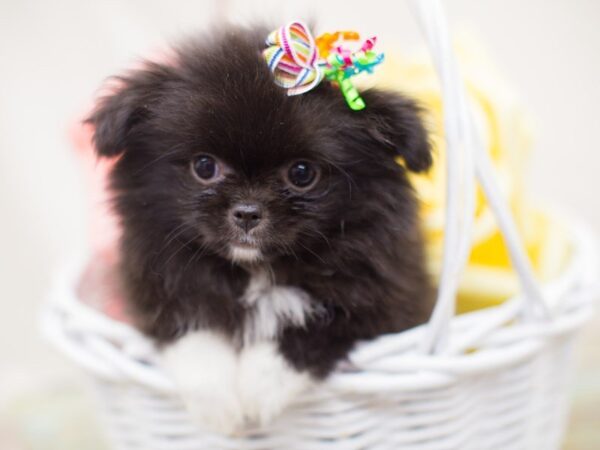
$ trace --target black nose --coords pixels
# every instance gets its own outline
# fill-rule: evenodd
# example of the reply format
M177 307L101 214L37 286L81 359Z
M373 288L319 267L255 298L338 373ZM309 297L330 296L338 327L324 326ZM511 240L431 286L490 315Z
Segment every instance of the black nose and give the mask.
M259 224L262 218L262 213L261 209L258 205L254 204L240 204L233 207L232 212L232 217L233 221L237 226L241 228L246 232L248 232Z

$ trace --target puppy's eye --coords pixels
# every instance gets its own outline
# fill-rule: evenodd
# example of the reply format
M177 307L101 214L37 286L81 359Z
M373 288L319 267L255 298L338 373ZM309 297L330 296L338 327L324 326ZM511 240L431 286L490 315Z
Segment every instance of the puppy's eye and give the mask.
M315 185L319 175L319 168L314 164L307 161L295 161L289 168L285 177L288 184L295 189L304 191L309 189Z
M196 178L203 183L207 183L215 181L221 178L222 172L221 164L211 156L207 155L200 155L192 161L192 171Z

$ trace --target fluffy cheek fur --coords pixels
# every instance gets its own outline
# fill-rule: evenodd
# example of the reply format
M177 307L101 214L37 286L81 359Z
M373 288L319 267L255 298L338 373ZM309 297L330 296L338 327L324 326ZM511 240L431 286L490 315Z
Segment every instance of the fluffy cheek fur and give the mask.
M260 53L267 30L233 30L214 35L209 45L193 42L179 48L174 64L153 64L123 77L115 93L101 100L89 121L95 126L94 142L100 156L119 157L111 177L116 209L124 228L121 243L121 272L128 303L140 328L159 343L165 363L194 415L208 428L230 432L247 422L267 423L315 381L326 377L359 340L371 339L385 333L400 331L422 322L429 313L430 288L426 273L415 198L405 171L425 171L431 164L430 149L416 104L396 93L371 90L361 93L368 107L362 111L350 111L337 89L326 83L303 96L289 97L275 85ZM286 187L281 171L297 160L315 161L323 172L314 188L302 192ZM218 183L208 185L197 182L189 171L193 160L199 155L211 154L228 166L228 176ZM253 232L244 234L231 223L230 211L238 202L258 202L266 214ZM238 244L245 239L259 243L253 248ZM394 162L397 157L404 159L404 169Z

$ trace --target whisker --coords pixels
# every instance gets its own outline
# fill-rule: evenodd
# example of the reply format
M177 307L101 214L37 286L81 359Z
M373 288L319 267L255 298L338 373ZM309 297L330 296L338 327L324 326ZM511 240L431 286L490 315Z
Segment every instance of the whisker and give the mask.
M205 244L198 246L198 248L192 255L189 259L182 271L182 272L186 272L187 269L192 263L196 258L196 257L201 258L206 250L207 250L207 246ZM199 235L198 234L197 238L201 236Z
M325 161L333 167L342 173L346 179L348 183L348 186L350 198L352 197L352 192L353 186L358 189L358 186L353 177L342 167L338 164L336 163L332 160L329 159Z
M186 242L182 245L164 262L163 267L169 264L169 263L182 249L186 247L192 242L196 239L198 238L198 236L194 236L193 238Z
M187 231L187 228L183 227L179 227L179 231L175 233L175 235L170 238L168 242L163 243L163 244L157 254L159 256L161 255L163 251L164 251L176 240Z
M178 146L175 146L174 148L167 152L152 160L134 172L133 171L133 176L138 175L138 174L152 165L166 158L174 155L181 151L182 144Z
M298 240L298 245L299 245L305 249L307 251L312 254L323 263L325 263L325 261L316 253L308 247L307 247L299 241Z
M311 231L313 231L323 238L323 239L326 243L330 250L333 250L331 246L331 244L329 240L326 236L325 234L320 231L316 229L315 229Z
M176 227L167 234L163 240L164 243L165 241L167 246L173 239L171 238L174 238L180 235L179 231L183 230L181 229L187 226L187 223L183 223Z
M293 249L291 245L280 239L273 239L273 243L279 248L283 250L285 254L291 254L296 260L300 261L300 259L296 253Z

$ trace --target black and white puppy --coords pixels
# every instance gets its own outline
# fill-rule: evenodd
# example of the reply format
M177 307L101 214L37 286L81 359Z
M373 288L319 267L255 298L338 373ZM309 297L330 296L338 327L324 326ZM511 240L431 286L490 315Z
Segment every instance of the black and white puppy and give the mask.
M115 208L122 224L121 275L132 315L141 330L157 341L166 368L175 380L192 412L209 428L231 433L248 421L265 424L312 384L326 377L358 341L402 330L423 322L430 311L430 287L426 271L415 195L407 178L407 171L425 171L432 161L427 135L414 102L398 94L372 89L361 93L367 107L360 112L349 109L338 88L326 82L306 94L290 97L275 82L261 54L268 29L230 29L181 45L169 63L148 63L142 68L117 78L120 87L102 99L88 121L95 127L94 143L100 157L118 157L110 178Z

